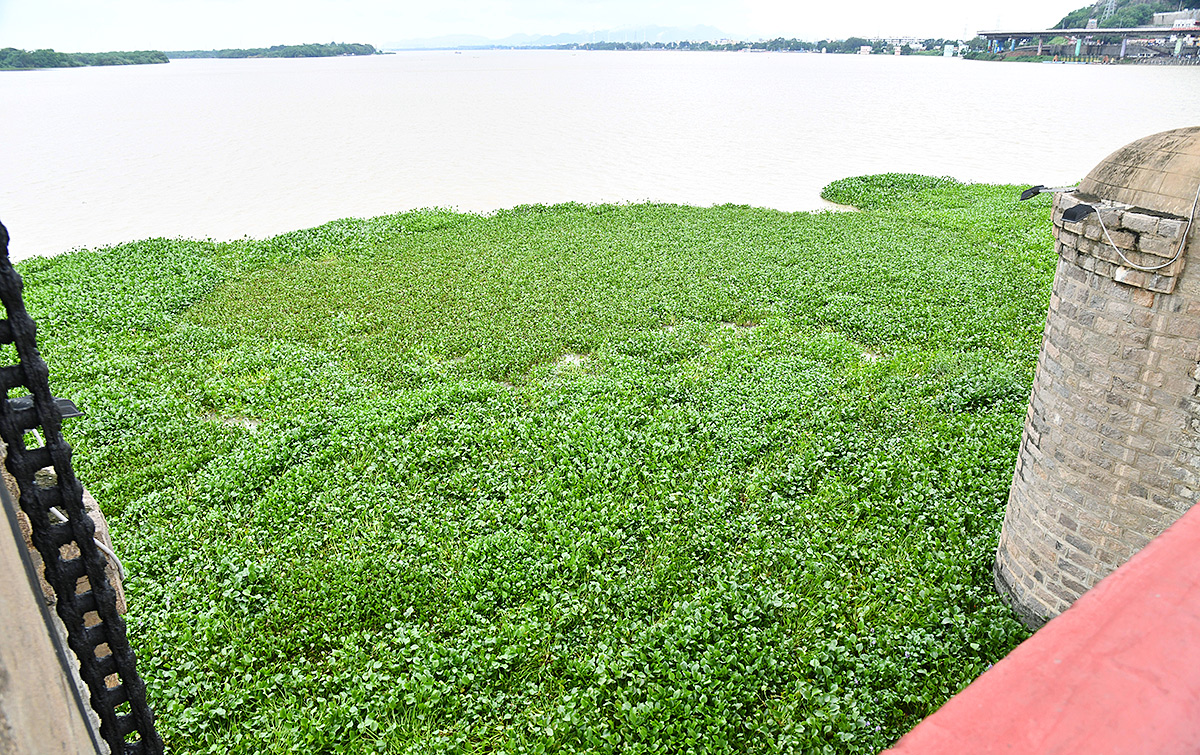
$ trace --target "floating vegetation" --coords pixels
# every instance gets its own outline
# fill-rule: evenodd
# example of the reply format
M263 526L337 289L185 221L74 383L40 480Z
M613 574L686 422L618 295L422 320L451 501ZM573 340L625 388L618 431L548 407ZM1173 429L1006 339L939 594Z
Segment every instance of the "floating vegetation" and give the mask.
M338 222L261 241L222 243L152 240L21 263L57 394L73 398L87 414L67 426L79 473L105 508L128 573L129 631L171 752L878 752L1021 641L1026 633L993 592L990 567L1018 444L1055 262L1046 200L1016 203L1017 189L891 174L835 182L825 196L861 212L796 214L733 206L702 208L656 205L522 207L488 216L429 211Z

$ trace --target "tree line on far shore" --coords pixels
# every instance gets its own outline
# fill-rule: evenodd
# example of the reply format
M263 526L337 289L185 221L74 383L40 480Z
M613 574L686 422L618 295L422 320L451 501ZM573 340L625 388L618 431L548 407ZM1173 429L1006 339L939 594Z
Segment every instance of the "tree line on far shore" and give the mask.
M121 51L90 53L67 53L44 49L30 51L13 48L1 48L0 53L0 70L12 70L50 68L168 63L168 58L163 52L150 50L138 51Z
M758 42L742 41L714 42L706 41L656 42L613 42L571 43L546 46L540 49L601 50L683 50L706 51L782 51L803 52L858 53L864 47L871 47L874 53L891 52L895 47L885 40L850 37L843 40L822 40L813 42L791 38L779 38ZM958 44L958 40L936 39L920 40L920 47L901 45L901 54L941 54L946 44Z
M326 57L350 55L372 55L380 53L373 45L354 43L330 43L324 44L278 45L265 48L237 48L214 50L168 51L164 54L170 59L201 58L253 58L276 57L292 58L301 57Z
M178 51L166 52L154 50L87 53L63 53L52 49L26 50L14 48L0 48L0 70L17 70L93 66L130 65L160 63L167 63L174 58L203 58L326 57L350 55L372 55L381 53L373 45L353 43L331 43L325 44L279 45L266 48Z

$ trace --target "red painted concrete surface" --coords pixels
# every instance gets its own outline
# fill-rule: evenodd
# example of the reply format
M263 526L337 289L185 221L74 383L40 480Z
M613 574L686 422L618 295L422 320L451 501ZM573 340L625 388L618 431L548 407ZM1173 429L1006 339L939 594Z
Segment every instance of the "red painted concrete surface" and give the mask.
M947 703L886 751L890 755L930 755L978 753L1085 753L1093 755L1141 753L1165 755L1200 753L1200 506L1195 506L1170 528Z

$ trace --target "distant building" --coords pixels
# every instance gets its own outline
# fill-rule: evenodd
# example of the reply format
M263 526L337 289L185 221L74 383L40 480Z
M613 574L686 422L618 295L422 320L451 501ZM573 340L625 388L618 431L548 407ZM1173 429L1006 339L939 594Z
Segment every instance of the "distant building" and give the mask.
M871 45L864 45L859 47L858 55L868 55L872 54L873 49Z
M1154 13L1152 23L1153 26L1163 26L1177 28L1178 21L1190 21L1194 22L1200 18L1200 9L1188 9L1174 12Z

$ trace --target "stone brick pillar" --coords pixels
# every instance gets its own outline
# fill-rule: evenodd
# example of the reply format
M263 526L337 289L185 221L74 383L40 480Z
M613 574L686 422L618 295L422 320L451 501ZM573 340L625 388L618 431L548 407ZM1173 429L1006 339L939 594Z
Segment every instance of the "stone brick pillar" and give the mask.
M1117 151L1093 170L1074 193L1057 195L1053 215L1059 259L1039 361L994 568L997 588L1028 625L1035 628L1067 608L1078 597L1168 527L1200 497L1200 260L1188 261L1200 240L1200 223L1190 223L1200 177L1200 126L1150 136ZM1077 222L1064 222L1063 212L1084 202L1097 210Z

